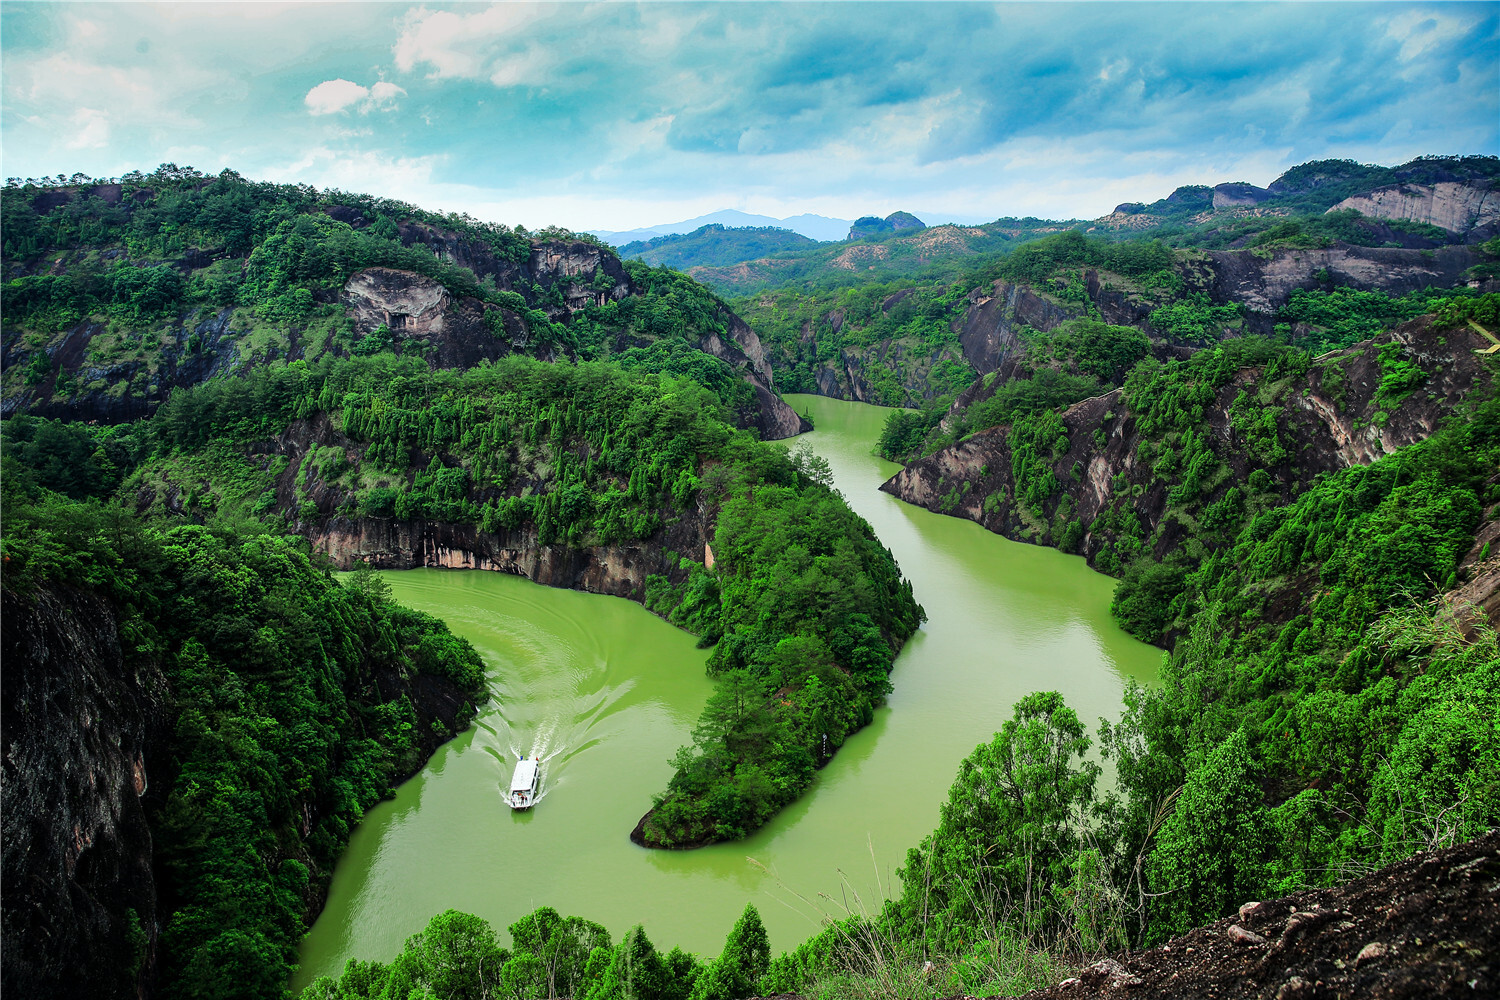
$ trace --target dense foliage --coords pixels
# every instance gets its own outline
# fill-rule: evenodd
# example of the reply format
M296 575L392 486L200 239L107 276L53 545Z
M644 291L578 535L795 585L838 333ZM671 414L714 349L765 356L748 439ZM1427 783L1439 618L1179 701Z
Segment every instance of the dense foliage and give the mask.
M666 846L742 837L807 788L817 767L863 724L890 688L887 677L896 652L923 617L890 554L829 485L826 466L732 429L722 400L697 382L601 362L555 366L516 356L466 371L430 371L419 360L380 357L258 368L240 379L212 381L174 395L150 423L160 447L180 451L138 471L139 484L165 496L175 488L201 506L279 510L288 524L308 527L332 516L471 523L484 532L525 532L534 544L585 547L651 539L684 519L712 527L713 569L696 552L685 554L677 575L651 578L644 597L649 607L715 646L708 669L721 679L669 788L643 829L647 843ZM299 419L314 425L330 417L339 439L306 451L290 499L271 488L274 463L258 467L241 457L215 460L215 449L236 440L245 448Z
M574 275L530 274L533 234L456 215L440 216L403 203L333 190L252 182L230 171L208 178L188 168L163 168L148 176L134 175L115 185L82 179L62 187L11 186L2 195L7 280L0 287L6 335L8 397L30 391L38 404L109 406L127 394L143 402L126 413L143 413L174 384L197 381L212 371L265 363L393 353L440 364L437 342L385 326L356 333L339 295L352 274L374 266L413 272L437 281L456 299L478 300L491 331L510 339L519 331L526 352L590 359L619 354L627 367L688 375L706 383L739 413L741 423L753 422L754 394L731 367L696 350L709 337L730 341L732 313L704 287L675 271L630 261L622 272L607 249L595 269ZM84 320L91 324L79 352L62 349ZM550 229L535 237L576 243L592 239Z
M424 930L408 940L402 952L388 963L350 959L340 977L322 976L302 991L301 1000L408 1000L412 997L434 997L443 1000L483 1000L488 997L529 998L572 997L581 1000L735 1000L752 995L770 965L769 943L757 910L748 904L715 960L706 962L675 947L665 954L658 951L638 924L615 945L604 927L579 917L564 917L544 906L509 926L512 949L501 948L492 927L481 918L451 910L433 917Z
M951 325L967 308L959 287L941 283L890 283L800 292L791 290L736 300L735 309L755 328L775 366L777 387L782 392L819 392L819 370L843 373L847 356L857 359L867 401L893 406L918 405L933 395L952 397L974 378L974 370L964 359Z
M353 826L393 785L417 770L435 745L465 727L487 692L478 655L435 618L395 605L373 580L342 587L309 556L305 542L274 534L250 520L219 519L204 525L152 523L97 495L113 484L90 473L63 482L56 458L71 453L78 441L69 430L7 422L4 464L4 587L15 592L57 585L86 588L105 596L116 609L127 670L160 669L170 689L170 760L153 771L153 783L169 783L149 800L160 910L159 980L170 998L280 997L300 942ZM447 721L414 704L409 693L418 674L445 681L468 705ZM68 489L72 498L45 488L38 480Z
M666 235L627 244L619 248L621 258L638 259L653 265L670 267L685 271L694 266L723 266L758 258L780 251L814 247L819 242L790 230L771 227L726 227L720 224L708 224L690 233Z

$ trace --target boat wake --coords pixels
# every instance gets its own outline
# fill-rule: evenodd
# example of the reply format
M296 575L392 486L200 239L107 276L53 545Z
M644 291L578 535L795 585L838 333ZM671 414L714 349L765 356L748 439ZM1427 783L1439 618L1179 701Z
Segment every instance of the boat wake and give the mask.
M509 759L518 762L525 759L534 759L540 762L540 778L538 791L532 800L532 805L539 803L549 794L553 786L550 776L549 763L554 759L567 753L570 749L566 742L557 738L558 720L553 719L539 727L532 739L530 749L523 752L514 740L508 743ZM502 800L506 797L502 788Z

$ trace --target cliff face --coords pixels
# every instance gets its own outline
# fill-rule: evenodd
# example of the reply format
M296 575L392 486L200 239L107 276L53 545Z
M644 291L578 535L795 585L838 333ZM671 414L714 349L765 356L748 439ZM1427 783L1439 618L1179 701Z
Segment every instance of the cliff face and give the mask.
M1461 283L1463 272L1481 259L1468 247L1444 247L1434 251L1338 246L1315 250L1281 249L1265 255L1249 251L1210 251L1177 267L1187 291L1204 291L1214 305L1237 304L1243 306L1242 325L1246 332L1268 334L1274 329L1277 311L1289 301L1293 292L1323 287L1328 283L1360 290L1379 290L1395 296L1430 287L1452 287ZM1160 304L1154 298L1113 284L1090 268L1082 274L1087 303L1067 302L1057 297L1058 288L997 281L990 288L971 292L967 312L954 325L966 358L981 375L1002 370L1021 348L1017 334L1024 326L1048 332L1067 320L1094 313L1106 323L1150 329L1150 314Z
M682 555L702 562L715 530L708 513L697 507L682 512L650 540L577 548L556 544L541 544L533 527L485 532L472 523L340 516L348 495L340 486L324 483L312 469L299 480L304 458L311 449L335 447L354 453L359 447L336 430L326 415L294 422L266 451L287 458L285 468L276 482L278 509L299 510L299 495L304 496L317 508L317 516L297 519L294 528L341 569L352 569L364 562L377 569L433 567L482 569L522 576L542 584L644 601L646 577L656 573L678 582L687 575L679 566ZM180 498L168 498L167 507L173 510Z
M1400 184L1384 187L1345 199L1329 210L1353 209L1368 217L1391 220L1408 220L1437 226L1455 234L1467 234L1470 242L1482 242L1500 226L1500 192L1496 191L1492 181L1473 180L1465 182L1445 181L1431 184Z
M1088 314L1088 306L1060 301L1051 295L1056 289L1037 289L1025 284L997 281L988 289L971 291L967 312L954 326L966 358L981 375L1002 370L1022 349L1017 332L1026 327L1048 332L1067 320ZM1103 321L1115 325L1144 326L1153 306L1119 289L1111 288L1102 280L1098 271L1089 268L1084 274L1084 284L1091 305Z
M678 582L687 574L679 568L680 557L668 553L682 553L701 560L712 538L712 527L700 516L688 515L647 541L576 549L560 545L539 545L534 529L482 533L475 525L420 520L406 521L378 518L335 518L301 528L316 550L326 555L340 569L354 569L363 562L380 569L406 569L424 567L488 570L522 576L540 584L644 601L647 575L658 574Z
M178 710L165 668L122 649L129 634L160 635L163 624L150 610L126 615L108 599L84 591L45 587L30 595L0 591L4 627L0 634L0 751L4 761L0 788L0 877L0 971L7 995L41 998L149 998L157 992L159 970L165 965L158 939L177 905L170 867L158 870L154 831L171 818L162 815L178 778L174 769L182 751L174 728ZM329 711L407 700L416 713L412 734L417 768L451 734L469 723L471 695L445 678L385 663L350 673L349 685ZM298 805L304 837L329 807L342 808L344 795L314 787ZM285 858L309 861L307 843L290 835L278 845ZM315 918L321 897L306 900Z
M1489 345L1476 334L1461 330L1435 331L1421 318L1394 331L1403 359L1413 361L1425 375L1418 389L1395 408L1377 398L1383 374L1378 343L1367 343L1320 360L1299 385L1268 389L1255 385L1256 370L1243 370L1202 409L1201 432L1230 473L1214 488L1214 497L1246 482L1260 468L1271 476L1263 491L1286 500L1301 492L1318 474L1372 461L1410 443L1425 439L1475 387L1493 378L1474 349ZM967 518L1011 539L1056 545L1058 511L1085 526L1077 548L1091 563L1119 538L1113 529L1087 530L1101 513L1120 504L1140 522L1148 551L1160 557L1177 548L1185 534L1184 526L1171 516L1168 484L1157 474L1122 389L1068 407L1062 415L1068 446L1050 462L1058 484L1039 512L1017 502L1008 427L986 430L907 466L880 488L900 498L938 512ZM1231 411L1242 389L1255 394L1256 409L1272 412L1287 458L1267 466L1236 427Z
M5 628L0 638L4 669L0 674L3 757L3 946L5 987L16 997L149 997L154 976L159 914L145 801L169 758L162 752L171 702L163 674L153 667L129 670L121 651L116 613L110 603L88 594L49 590L21 598L7 590L0 593Z
M1325 282L1362 291L1378 290L1396 296L1430 287L1450 288L1463 283L1463 272L1481 261L1481 254L1465 246L1448 246L1431 251L1337 245L1322 249L1281 249L1266 257L1251 251L1212 251L1205 253L1211 270L1204 285L1214 303L1240 303L1245 307L1247 330L1270 333L1276 310L1286 304L1295 290L1320 288Z

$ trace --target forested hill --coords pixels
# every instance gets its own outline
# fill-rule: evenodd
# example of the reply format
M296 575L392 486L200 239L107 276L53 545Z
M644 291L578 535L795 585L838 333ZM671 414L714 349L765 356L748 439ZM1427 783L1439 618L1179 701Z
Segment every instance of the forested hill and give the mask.
M720 224L708 224L690 233L659 236L648 241L637 241L619 247L622 258L640 260L654 265L669 266L685 271L695 266L717 266L733 264L785 249L803 249L817 246L818 242L791 230L769 227L743 227L727 228Z
M1244 183L1182 188L1152 205L1130 205L1094 222L1005 219L977 227L942 226L877 234L868 239L778 255L721 268L693 268L692 275L737 298L734 307L754 327L777 371L780 389L900 406L923 406L1005 366L1008 357L1022 352L1027 331L1046 332L1073 318L1135 327L1164 348L1198 348L1239 333L1275 334L1319 351L1350 344L1427 311L1426 301L1439 293L1470 294L1500 274L1500 158L1423 157L1395 168L1329 161L1293 167L1264 190Z
M215 177L167 164L153 173L100 182L80 175L54 183L12 182L3 191L3 407L6 414L25 412L117 422L151 413L173 389L255 365L386 352L422 357L431 367L466 367L514 353L585 360L676 340L711 355L750 385L739 405L736 419L770 439L796 433L801 423L773 393L773 372L754 333L718 298L687 277L620 259L592 237L551 229L534 234L453 214L437 215L391 199L246 180L228 169ZM704 363L685 359L678 373L699 371Z

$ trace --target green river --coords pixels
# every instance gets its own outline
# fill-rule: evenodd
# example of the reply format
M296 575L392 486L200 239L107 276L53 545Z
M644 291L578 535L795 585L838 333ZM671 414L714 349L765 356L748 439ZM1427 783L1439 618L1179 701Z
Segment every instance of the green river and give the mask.
M685 742L710 688L694 639L624 599L553 589L499 573L428 569L386 574L398 600L439 616L475 646L488 665L492 699L472 729L439 750L425 769L367 815L338 865L326 908L304 941L295 987L340 969L349 957L388 959L436 913L449 907L482 915L500 930L540 905L599 921L617 937L638 921L663 951L675 944L712 957L747 901L756 903L778 952L815 933L821 915L876 909L907 849L932 829L960 760L1009 718L1013 703L1030 690L1060 690L1085 721L1118 716L1125 681L1154 679L1160 652L1124 634L1108 615L1113 580L1090 570L1081 558L1003 539L968 521L929 513L877 491L898 467L871 454L889 410L814 396L788 396L798 412L810 412L818 429L801 439L830 462L838 487L896 556L930 619L897 659L889 707L844 746L807 795L746 841L687 852L646 851L631 844L627 835L672 774L667 760ZM519 751L547 754L543 800L530 813L512 813L499 799Z

